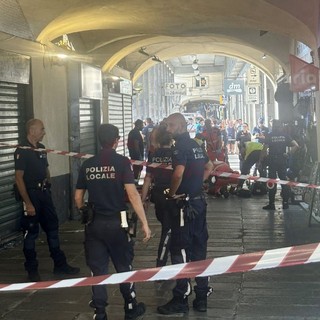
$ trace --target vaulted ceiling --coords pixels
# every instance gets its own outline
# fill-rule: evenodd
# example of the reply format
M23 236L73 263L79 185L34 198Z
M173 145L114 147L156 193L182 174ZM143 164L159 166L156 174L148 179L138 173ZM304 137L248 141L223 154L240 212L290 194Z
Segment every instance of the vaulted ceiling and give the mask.
M208 54L233 56L255 64L273 80L279 73L279 69L289 72L288 54L292 51L292 39L299 41L314 49L319 47L319 0L211 0L177 0L171 1L137 0L0 0L0 49L33 55L45 52L59 52L53 44L61 40L62 35L66 34L74 47L76 54L84 59L102 67L105 72L112 72L116 65L129 71L132 79L136 80L140 75L157 62L151 58L155 56L163 61L191 54ZM139 53L142 47L150 56ZM269 59L260 59L263 54L267 55Z

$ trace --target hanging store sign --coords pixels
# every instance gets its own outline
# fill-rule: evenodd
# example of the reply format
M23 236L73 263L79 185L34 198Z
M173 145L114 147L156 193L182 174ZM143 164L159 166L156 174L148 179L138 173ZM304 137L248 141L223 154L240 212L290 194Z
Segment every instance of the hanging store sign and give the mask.
M247 95L246 97L247 103L259 103L259 86L254 86L250 85L252 86L247 86Z
M224 91L225 95L240 95L244 93L244 81L242 80L233 80L225 79L224 82Z
M260 83L260 76L259 71L257 67L253 65L251 65L251 66L247 72L247 84L248 86L255 85L259 85Z
M183 95L186 95L187 93L187 84L185 83L165 83L164 90L165 88L165 96Z

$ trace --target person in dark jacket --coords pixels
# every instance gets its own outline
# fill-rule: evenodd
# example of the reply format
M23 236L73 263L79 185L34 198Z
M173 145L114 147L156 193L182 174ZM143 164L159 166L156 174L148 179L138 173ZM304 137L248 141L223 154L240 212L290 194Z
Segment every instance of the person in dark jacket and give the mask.
M144 148L143 139L141 133L142 130L144 126L143 122L141 119L137 119L134 124L134 128L129 132L128 136L127 145L129 153L131 160L136 160L143 161L144 159ZM137 183L138 181L141 173L142 167L141 165L133 165L134 177L136 181Z
M279 120L275 119L272 122L272 132L268 134L265 140L265 145L261 160L265 156L267 148L269 149L268 160L269 169L268 167L269 178L274 179L278 178L282 180L287 180L287 162L288 158L287 153L287 147L291 147L290 152L295 152L299 147L296 141L284 132L282 123ZM273 188L269 190L269 203L262 208L265 210L275 210L275 197L277 189L277 184L274 184ZM282 199L282 209L288 209L289 207L288 201L290 197L290 187L285 185L281 184L282 192L281 191Z

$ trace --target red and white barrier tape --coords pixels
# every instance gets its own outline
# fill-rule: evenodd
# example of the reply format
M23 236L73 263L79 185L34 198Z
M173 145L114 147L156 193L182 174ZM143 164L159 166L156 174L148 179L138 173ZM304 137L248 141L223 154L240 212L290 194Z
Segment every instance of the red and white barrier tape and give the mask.
M245 180L250 180L255 181L264 182L272 184L281 184L286 185L292 187L297 187L308 188L319 189L320 187L319 185L297 182L285 180L274 179L262 177L246 175L224 172L215 172L214 175L220 177L229 178L233 178Z
M125 283L126 282L142 282L162 280L168 280L184 278L192 278L200 276L211 276L230 273L254 271L275 268L307 264L320 261L320 243L312 243L304 245L288 247L238 255L217 258L183 264L172 265L159 268L151 268L128 272L92 277L86 277L62 280L23 283L5 284L0 284L0 291L13 291L63 288Z
M291 181L267 178L263 177L244 175L234 173L215 171L211 174L218 177L231 178L256 181L264 182L272 184L279 184L286 185L292 187L310 188L315 189L320 189L320 185L310 184ZM34 148L26 146L14 145L7 144L3 143L0 143L0 146L4 146L14 148L31 149L38 152L45 152L50 153L77 158L82 158L87 159L92 157L95 155L90 154L65 151L41 148ZM148 166L149 167L167 169L172 169L172 166L170 165L155 163L151 163L146 161L132 160L130 162L134 165Z

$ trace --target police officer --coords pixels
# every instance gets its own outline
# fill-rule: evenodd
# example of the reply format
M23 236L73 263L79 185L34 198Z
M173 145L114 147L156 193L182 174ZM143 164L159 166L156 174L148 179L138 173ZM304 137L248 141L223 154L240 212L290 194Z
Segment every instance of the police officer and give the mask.
M133 250L133 243L125 228L125 212L127 208L125 201L125 190L133 207L141 222L145 241L149 240L151 234L139 193L136 188L132 168L128 158L116 153L116 149L120 138L118 128L110 124L102 124L98 130L98 136L102 149L99 154L85 161L80 170L75 193L75 200L77 207L85 211L84 202L84 196L87 189L88 193L88 201L94 213L93 217L85 227L85 251L87 264L91 270L93 276L106 275L108 271L109 258L111 259L117 272L126 272L132 270ZM136 301L136 295L133 283L122 283L120 288L124 301L125 319L135 319L145 313L145 305ZM105 308L107 304L107 293L105 285L92 286L92 302L89 304L95 308L94 320L107 320Z
M141 198L145 207L147 207L147 196L148 198L150 188L152 187L151 194L151 201L154 203L156 216L162 227L160 239L158 247L158 253L156 263L156 267L161 267L166 265L169 251L170 251L171 235L171 223L173 212L176 212L174 207L172 211L172 201L167 201L165 196L164 191L170 187L171 178L172 174L172 170L163 168L159 168L148 166L146 169L146 173L143 184ZM162 164L168 166L172 164L172 139L170 134L166 130L166 125L162 123L154 129L155 141L158 146L152 154L149 153L148 162Z
M295 152L299 147L296 141L286 134L284 132L282 124L279 120L275 119L272 122L272 132L267 135L265 139L265 146L264 151L269 147L268 165L269 163L269 178L274 179L278 177L282 180L287 180L286 174L287 168L287 147L292 147L291 152ZM263 207L264 210L275 210L275 197L278 185L274 184L273 188L269 190L269 204ZM281 184L282 192L282 209L288 209L289 207L288 201L290 197L290 187L285 185ZM263 152L262 158L265 153Z
M213 167L204 151L188 134L186 121L181 113L175 113L166 118L167 130L172 136L175 141L172 160L173 172L167 201L171 201L175 203L175 214L172 221L171 255L172 263L175 264L206 259L208 233L206 219L206 202L202 192L203 183L209 176ZM189 279L178 279L173 290L173 298L166 304L158 307L159 314L179 314L187 313L189 309L188 304L188 297L192 291ZM197 277L194 289L196 296L193 302L193 307L196 311L205 312L207 309L207 296L211 293L212 289L208 286L208 277ZM186 198L182 203L178 199L181 194L188 195L189 201Z
M59 224L58 219L51 196L50 187L50 176L48 168L47 153L44 151L39 152L32 150L35 148L45 149L44 145L40 143L45 135L45 129L41 120L33 119L28 121L26 125L27 135L27 140L21 145L29 147L28 149L17 148L14 155L15 163L15 179L18 190L24 202L25 209L22 218L22 227L24 235L23 246L23 250L25 258L24 268L28 273L28 277L30 281L40 281L40 276L38 272L38 262L35 247L35 241L39 234L39 223L46 234L51 257L54 262L54 274L75 274L79 273L80 269L67 264L66 258L64 252L60 249L60 245L58 233Z

